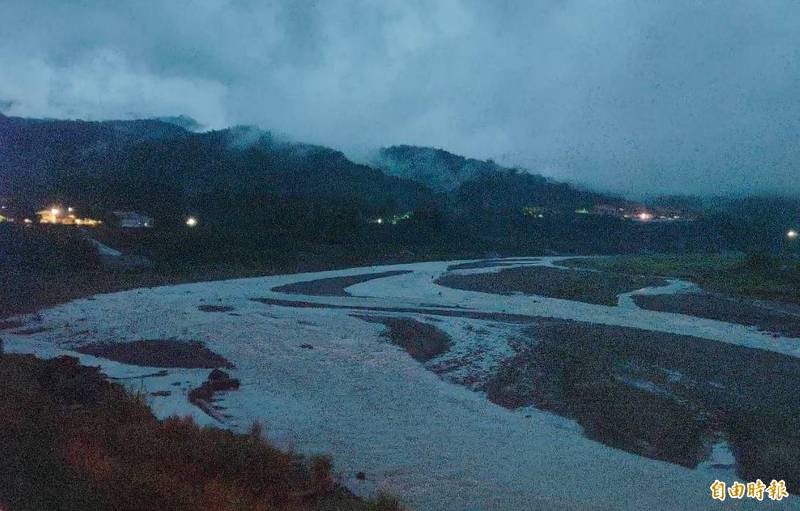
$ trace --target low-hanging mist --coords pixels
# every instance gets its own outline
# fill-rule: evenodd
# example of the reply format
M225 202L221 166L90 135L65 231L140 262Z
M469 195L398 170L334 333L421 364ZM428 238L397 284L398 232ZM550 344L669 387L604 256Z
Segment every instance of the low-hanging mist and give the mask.
M4 36L0 42L0 108L6 115L94 119L153 117L186 114L209 129L248 123L285 132L295 139L335 146L357 159L377 147L403 143L441 147L460 154L516 165L559 179L582 182L597 188L633 194L799 192L796 169L800 106L797 101L800 6L791 2L592 2L588 1L492 2L465 0L390 2L251 2L247 1L169 2L32 2L9 0L3 2Z

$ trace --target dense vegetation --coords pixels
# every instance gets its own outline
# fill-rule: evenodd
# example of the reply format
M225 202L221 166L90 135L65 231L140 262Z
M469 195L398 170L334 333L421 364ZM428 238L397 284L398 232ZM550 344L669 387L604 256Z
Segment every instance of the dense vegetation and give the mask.
M491 174L506 172L504 168L490 161L484 161L462 157L440 149L403 145L399 145L381 149L373 159L373 163L388 174L420 182L434 190L444 192L452 192L464 183L479 177Z

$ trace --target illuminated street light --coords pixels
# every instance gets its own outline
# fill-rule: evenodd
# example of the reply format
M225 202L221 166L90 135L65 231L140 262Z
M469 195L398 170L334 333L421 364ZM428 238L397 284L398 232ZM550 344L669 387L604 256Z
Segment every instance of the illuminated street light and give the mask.
M798 231L794 229L790 229L787 233L787 238L792 239L796 239L798 236Z
M54 217L59 215L61 212L59 208L54 208L51 208L50 212Z
M186 221L186 225L189 227L195 227L198 223L197 219L194 217L188 217Z

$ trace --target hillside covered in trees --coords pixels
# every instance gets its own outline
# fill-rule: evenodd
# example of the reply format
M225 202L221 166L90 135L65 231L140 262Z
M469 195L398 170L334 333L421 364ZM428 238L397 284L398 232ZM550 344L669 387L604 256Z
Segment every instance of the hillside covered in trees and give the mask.
M171 258L220 259L258 259L296 250L305 243L342 247L360 253L466 254L491 252L536 253L547 251L594 252L626 252L642 250L679 250L716 248L720 241L701 223L646 225L605 216L575 214L601 204L629 204L623 199L585 190L524 171L504 168L490 162L468 159L436 149L401 146L383 149L381 160L373 167L352 162L343 153L324 147L293 142L249 126L199 133L187 130L171 121L147 120L94 122L26 119L0 116L0 197L5 197L20 216L32 216L37 209L53 204L67 204L112 223L111 210L134 210L154 217L156 229L182 245L153 240L149 256L166 251ZM200 227L188 237L181 229L188 214L200 218Z

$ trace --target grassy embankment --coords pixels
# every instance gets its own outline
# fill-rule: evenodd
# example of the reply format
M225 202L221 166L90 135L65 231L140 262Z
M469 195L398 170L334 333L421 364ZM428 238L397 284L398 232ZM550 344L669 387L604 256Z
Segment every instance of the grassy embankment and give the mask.
M268 510L375 511L401 509L395 500L384 496L372 501L359 500L335 482L328 457L306 459L277 449L264 441L259 427L244 435L213 428L201 428L188 419L172 418L158 422L141 398L128 394L121 386L107 382L96 369L79 366L76 359L66 357L45 361L30 356L0 355L0 453L0 509L15 511L53 510L74 511L114 510L119 511L183 510L254 511Z
M567 261L567 265L619 273L683 278L694 282L708 291L750 298L775 300L800 304L800 260L795 256L778 256L748 255L737 253L724 254L646 255L625 255L593 259L574 259Z

